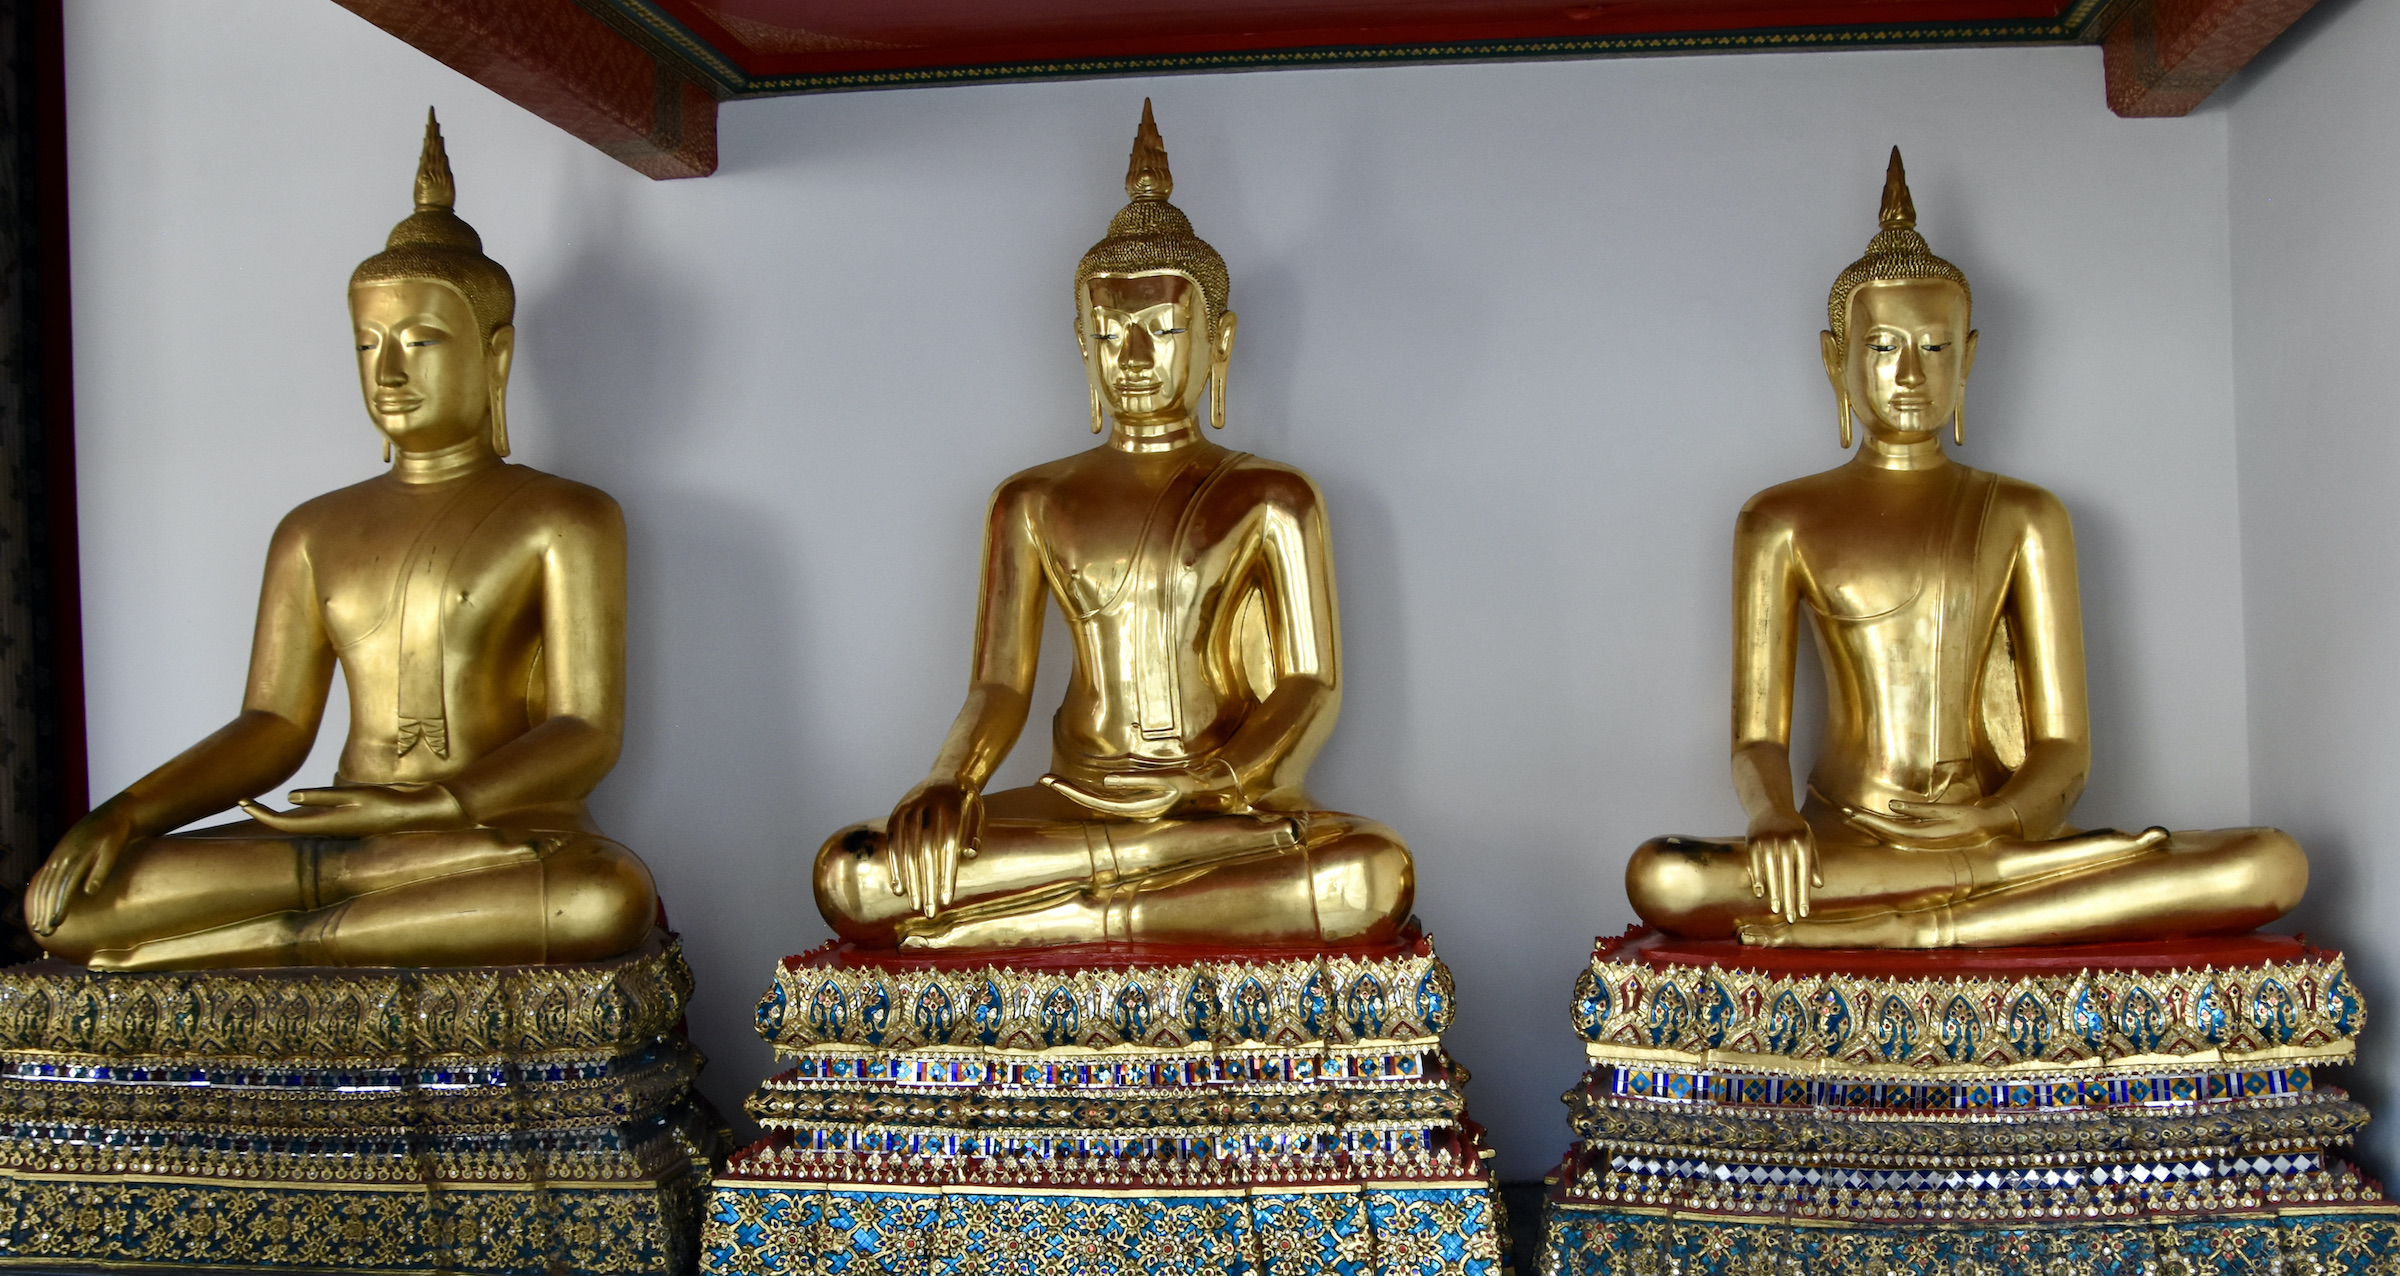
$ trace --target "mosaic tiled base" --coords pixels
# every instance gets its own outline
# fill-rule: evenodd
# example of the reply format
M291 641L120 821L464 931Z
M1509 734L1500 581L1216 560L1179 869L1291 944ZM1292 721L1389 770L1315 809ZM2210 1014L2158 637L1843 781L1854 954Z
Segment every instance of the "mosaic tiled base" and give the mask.
M1389 950L1265 957L1119 948L1043 954L1014 967L828 948L786 961L760 1008L759 1028L795 1065L763 1085L748 1106L769 1137L736 1155L712 1186L702 1231L702 1270L717 1274L1158 1273L1500 1276L1503 1226L1479 1133L1464 1114L1464 1073L1442 1051L1438 1034L1452 1019L1452 982L1426 940L1414 935Z
M1793 1223L1578 1207L1552 1209L1545 1238L1544 1276L1949 1276L2383 1276L2400 1271L2386 1212L2287 1212L2271 1216L2132 1218L2094 1223L2005 1222Z
M623 960L576 966L433 970L302 970L108 974L47 962L0 971L0 1265L82 1270L344 1270L374 1273L686 1273L694 1266L699 1194L720 1148L720 1123L690 1089L701 1060L678 1028L691 977L671 938Z
M1950 1276L2154 1276L2165 1273L2400 1273L2400 1209L2336 1153L2369 1120L2364 1108L2314 1077L2313 1065L2349 1059L2364 1012L2337 955L2266 937L2094 950L2080 969L2064 949L1951 954L1777 954L1665 942L1640 932L1602 943L1579 985L1573 1019L1594 1065L1566 1100L1578 1140L1551 1179L1543 1236L1546 1276L1681 1272L1685 1276L1884 1276L1895 1271Z

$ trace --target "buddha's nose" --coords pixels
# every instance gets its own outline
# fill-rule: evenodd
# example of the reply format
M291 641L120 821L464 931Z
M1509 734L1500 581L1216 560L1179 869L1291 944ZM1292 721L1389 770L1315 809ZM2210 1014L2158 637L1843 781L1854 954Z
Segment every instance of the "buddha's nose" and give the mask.
M1915 342L1902 344L1897 370L1897 382L1904 386L1916 386L1924 383L1923 363Z
M378 350L376 358L376 382L379 386L394 387L405 385L408 379L400 356L401 344L397 340L384 342Z
M1122 362L1126 367L1148 368L1154 361L1155 346L1151 334L1144 328L1138 326L1128 329L1124 356Z

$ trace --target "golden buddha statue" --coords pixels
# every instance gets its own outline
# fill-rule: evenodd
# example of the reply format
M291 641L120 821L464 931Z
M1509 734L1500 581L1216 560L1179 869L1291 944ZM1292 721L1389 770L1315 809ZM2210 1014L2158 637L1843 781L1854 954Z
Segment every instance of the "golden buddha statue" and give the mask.
M618 759L623 723L625 547L621 510L604 492L507 462L505 396L513 348L513 283L453 208L454 188L440 134L429 113L413 212L351 277L349 300L365 406L384 439L388 473L307 501L282 519L269 549L243 709L230 723L102 804L68 831L25 894L26 919L51 956L116 970L308 965L447 966L592 961L637 949L655 924L655 887L638 857L596 832L583 801ZM351 724L334 786L291 793L294 810L276 811L247 800L288 778L309 756L337 664L350 692ZM187 834L170 830L238 804L250 819Z
M1304 786L1306 770L1333 727L1340 701L1338 618L1322 496L1302 472L1210 443L1195 421L1205 388L1213 426L1223 427L1226 373L1236 330L1224 262L1173 204L1167 158L1147 101L1125 182L1130 201L1075 272L1076 338L1090 384L1092 431L1108 431L1103 446L1016 474L995 492L988 512L970 692L929 774L882 822L839 831L819 851L813 880L819 908L840 937L866 946L977 949L1119 941L1245 946L1373 943L1393 937L1410 914L1414 868L1404 843L1379 823L1318 809ZM1051 769L1035 787L982 793L1027 722L1046 600L1054 598L1072 630L1077 663L1056 719Z
M1952 462L1939 436L1963 443L1963 393L1976 350L1967 277L1925 245L1895 147L1886 180L1879 234L1832 288L1821 349L1848 448L1854 418L1865 425L1864 441L1848 464L1758 493L1736 522L1733 772L1750 824L1746 839L1658 838L1640 847L1626 870L1632 906L1651 925L1686 938L1739 937L1744 943L1835 948L1989 947L2134 940L2246 931L2290 911L2306 887L2306 858L2291 837L2272 829L2078 833L2066 821L2088 775L2090 742L2074 544L2067 511L2047 490ZM1827 680L1828 728L1803 801L1794 800L1789 742L1797 636L1804 607L1814 629Z

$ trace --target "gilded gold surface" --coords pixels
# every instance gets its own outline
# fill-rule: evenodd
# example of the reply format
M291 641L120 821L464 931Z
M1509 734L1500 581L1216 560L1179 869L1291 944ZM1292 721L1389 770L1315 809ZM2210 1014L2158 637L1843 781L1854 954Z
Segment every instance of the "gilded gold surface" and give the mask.
M642 862L593 826L583 801L616 762L623 729L625 580L623 519L614 501L595 489L506 462L505 398L513 354L513 287L452 209L453 184L439 134L429 117L413 212L353 277L349 296L363 396L392 465L383 475L308 501L285 517L269 548L243 710L226 726L102 804L64 837L26 892L26 918L51 956L104 969L164 969L257 966L466 966L595 960L636 949L654 922L655 891ZM249 800L288 778L308 757L337 665L349 692L351 725L333 787L291 793L294 810L276 811ZM170 831L238 804L252 818L186 835Z
M1659 838L1643 845L1627 868L1627 892L1644 920L1677 935L1771 945L1910 948L2098 942L2245 931L2283 914L2300 899L2308 874L2301 848L2276 829L2078 833L2067 820L2089 772L2091 746L2074 541L2066 510L2047 490L1953 462L1941 435L1964 441L1963 397L1976 346L1965 275L1924 246L1895 148L1886 186L1881 232L1834 288L1821 349L1847 447L1855 420L1866 432L1849 464L1758 493L1743 509L1735 530L1733 776L1751 822L1745 838ZM1825 740L1804 793L1794 793L1789 747L1796 646L1804 614L1815 633L1827 680Z
M1413 898L1413 864L1396 834L1370 821L1317 808L1304 775L1335 722L1341 693L1338 614L1322 495L1302 472L1208 442L1196 416L1205 393L1221 426L1235 332L1223 262L1170 202L1167 157L1146 105L1125 185L1131 202L1078 268L1076 332L1101 447L1016 474L996 491L988 513L970 692L928 776L881 824L836 833L816 859L815 898L835 932L861 945L977 949L1125 940L1241 944L1379 943L1399 930ZM1073 632L1076 668L1055 724L1051 770L1036 787L986 795L983 788L1027 723L1045 605L1054 600Z

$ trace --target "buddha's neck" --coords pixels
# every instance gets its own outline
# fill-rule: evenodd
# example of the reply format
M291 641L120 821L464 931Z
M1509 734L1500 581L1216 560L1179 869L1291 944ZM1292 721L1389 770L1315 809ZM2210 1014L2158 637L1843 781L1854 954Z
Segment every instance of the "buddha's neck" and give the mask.
M1888 437L1869 430L1852 463L1867 468L1904 472L1937 470L1952 463L1936 434L1915 437L1899 436Z
M1170 453L1200 440L1199 426L1188 414L1145 420L1129 420L1117 417L1106 444L1113 449L1133 454Z
M400 482L417 485L438 483L471 474L501 464L501 459L481 435L447 447L425 452L400 451L389 472L389 476Z

